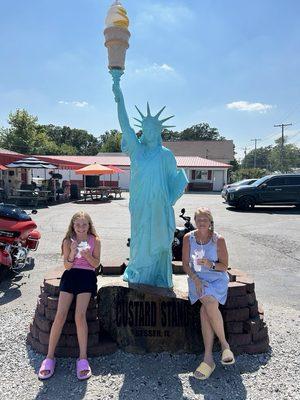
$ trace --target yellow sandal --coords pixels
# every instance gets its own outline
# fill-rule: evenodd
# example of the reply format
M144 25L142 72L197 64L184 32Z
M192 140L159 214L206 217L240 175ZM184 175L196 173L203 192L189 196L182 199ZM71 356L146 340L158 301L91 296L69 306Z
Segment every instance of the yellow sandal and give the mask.
M222 353L221 363L224 365L231 365L235 363L235 360L233 352L229 349L225 349ZM229 361L225 361L225 359L230 359Z
M205 380L208 379L215 369L216 365L214 363L212 367L211 367L206 363L205 362L201 362L201 363L194 373L194 377L197 379L201 380ZM201 375L197 374L200 373Z

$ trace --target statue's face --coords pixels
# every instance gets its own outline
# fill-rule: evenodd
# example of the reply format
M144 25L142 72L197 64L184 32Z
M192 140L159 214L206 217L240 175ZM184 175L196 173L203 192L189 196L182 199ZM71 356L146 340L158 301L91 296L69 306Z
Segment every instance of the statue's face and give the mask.
M161 127L158 123L156 119L155 119L148 118L143 121L142 128L143 136L143 140L145 144L151 144L158 143L158 141L161 136Z

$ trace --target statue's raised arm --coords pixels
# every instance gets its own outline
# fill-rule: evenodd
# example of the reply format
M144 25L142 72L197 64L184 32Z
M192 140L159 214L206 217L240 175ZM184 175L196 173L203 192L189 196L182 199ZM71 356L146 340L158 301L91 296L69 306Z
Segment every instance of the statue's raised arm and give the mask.
M123 71L119 69L111 69L110 72L113 78L113 84L112 88L115 98L117 104L118 118L122 133L122 143L121 141L122 151L130 155L136 148L138 146L139 142L134 130L130 125L129 120L125 106L124 98L122 91L120 87L120 79L123 73Z

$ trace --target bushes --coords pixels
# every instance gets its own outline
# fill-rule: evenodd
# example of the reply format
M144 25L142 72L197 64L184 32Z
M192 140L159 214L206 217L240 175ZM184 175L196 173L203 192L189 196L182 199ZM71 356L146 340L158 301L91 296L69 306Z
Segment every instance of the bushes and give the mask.
M230 177L230 181L232 182L236 182L245 179L260 178L268 174L270 172L265 169L257 168L242 168L238 170L231 173Z

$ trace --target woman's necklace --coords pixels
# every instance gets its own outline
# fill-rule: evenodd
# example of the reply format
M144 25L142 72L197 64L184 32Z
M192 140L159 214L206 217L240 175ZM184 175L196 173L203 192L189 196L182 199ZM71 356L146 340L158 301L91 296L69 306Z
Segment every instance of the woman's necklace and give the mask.
M197 243L199 243L202 247L203 249L203 245L208 243L209 241L209 236L210 236L208 233L205 239L205 240L200 239L199 235L197 236L196 234L196 239Z

